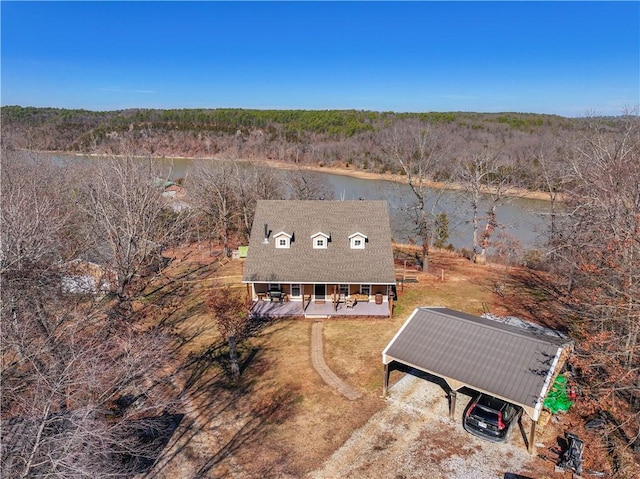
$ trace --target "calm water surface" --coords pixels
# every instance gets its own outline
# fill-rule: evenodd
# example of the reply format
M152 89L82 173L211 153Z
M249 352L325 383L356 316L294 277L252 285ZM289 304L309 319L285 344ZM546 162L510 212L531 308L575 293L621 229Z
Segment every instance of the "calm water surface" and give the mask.
M410 238L418 240L406 210L416 204L408 185L386 180L369 180L322 172L309 172L310 175L327 182L331 186L336 199L352 200L357 199L388 200L393 239L398 242L406 242ZM549 207L548 201L528 199L512 198L504 201L497 209L498 220L502 227L494 234L509 235L517 240L523 248L530 249L541 243L546 227L544 219ZM471 214L470 203L461 192L448 190L433 190L427 207L436 213L445 212L449 220L450 236L448 240L455 248L471 248L472 244ZM171 174L174 179L188 175L191 165L197 160L178 158L169 160L159 160L171 168ZM480 209L481 215L488 210L489 204L485 199ZM56 154L53 158L66 159L71 158L82 161L82 157L68 157ZM85 160L98 161L94 158L84 158Z
M386 180L369 180L322 172L309 172L309 174L328 182L332 188L336 199L352 200L357 199L388 200L392 231L395 241L406 242L411 237L418 240L406 210L416 203L408 185ZM511 198L504 201L498 208L497 212L499 221L502 226L496 234L510 235L518 241L523 248L530 249L542 242L546 227L544 219L549 207L549 202L542 200ZM436 213L445 212L449 218L450 237L448 241L456 248L465 247L471 249L473 241L471 222L472 216L469 202L461 192L449 190L433 190L428 208ZM186 175L193 160L185 159L175 159L173 163L174 176L178 177ZM489 202L485 200L481 205L480 211L482 216L489 209Z
M407 217L407 210L416 203L408 185L384 180L367 180L332 174L321 173L332 186L337 199L384 199L388 201L394 240L405 241L412 236L416 238L410 221ZM524 248L532 248L540 239L545 230L544 214L549 209L549 202L540 200L512 198L499 205L497 211L498 221L502 226L497 233L508 234L517 239ZM431 190L430 200L427 209L436 213L445 212L449 220L450 237L449 241L457 248L464 247L471 248L473 240L471 225L472 215L469 201L460 191L446 190ZM489 203L486 198L480 206L480 214L484 215L489 208Z

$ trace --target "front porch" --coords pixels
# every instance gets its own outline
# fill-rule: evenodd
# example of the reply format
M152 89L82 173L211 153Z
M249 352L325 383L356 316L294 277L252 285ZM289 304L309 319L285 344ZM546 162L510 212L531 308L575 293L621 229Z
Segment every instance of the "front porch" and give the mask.
M330 300L323 303L312 301L287 301L283 302L273 301L260 301L253 301L250 312L251 316L258 317L284 317L299 316L308 318L319 317L369 316L374 316L387 317L391 316L390 305L387 301L377 305L375 301L359 301L352 307L347 308L346 304L342 302L338 303L337 308L334 309L334 304Z

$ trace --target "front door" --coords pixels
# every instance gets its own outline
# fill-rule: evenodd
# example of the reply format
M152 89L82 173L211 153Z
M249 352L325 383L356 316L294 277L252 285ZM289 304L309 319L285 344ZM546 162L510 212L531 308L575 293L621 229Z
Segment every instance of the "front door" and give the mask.
M314 287L314 292L315 300L325 300L326 290L326 285L322 284L316 284Z

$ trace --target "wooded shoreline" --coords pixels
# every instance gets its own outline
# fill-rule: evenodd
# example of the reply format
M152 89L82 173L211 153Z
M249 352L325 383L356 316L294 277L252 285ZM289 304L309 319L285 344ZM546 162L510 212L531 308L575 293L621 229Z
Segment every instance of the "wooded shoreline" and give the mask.
M280 170L306 170L351 177L366 180L382 180L408 184L407 178L403 175L388 173L377 173L354 168L345 168L334 166L325 166L284 162L265 158L261 159L253 158L238 158L234 159L217 157L183 156L158 156L153 159L169 160L174 159L195 161L211 159L221 161L239 161L267 165ZM549 193L541 191L532 191L522 188L511 187L505 191L506 196L518 198L546 201L550 201ZM50 151L33 151L40 154L53 155L57 154L67 156L100 158L123 157L124 155ZM464 189L464 185L454 182L425 181L426 186L436 189L454 190L458 191ZM484 188L483 193L490 194L490 189ZM133 155L141 158L145 156ZM558 196L559 201L563 200Z

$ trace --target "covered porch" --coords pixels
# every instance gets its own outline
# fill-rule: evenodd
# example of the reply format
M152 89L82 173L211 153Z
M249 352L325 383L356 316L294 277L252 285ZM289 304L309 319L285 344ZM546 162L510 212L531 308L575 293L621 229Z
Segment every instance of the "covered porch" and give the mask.
M256 282L247 284L247 295L252 298L251 314L255 316L281 317L288 316L321 317L344 316L392 316L394 301L396 295L395 284L366 284L354 283L350 284L298 283L270 283Z
M373 316L388 317L392 315L393 303L385 302L378 304L374 301L370 301L366 302L362 301L358 302L352 306L347 307L345 303L341 302L336 305L330 300L324 302L308 301L287 301L283 302L258 300L253 302L250 311L251 316L256 317L295 317L295 316L312 318L317 317L364 316Z

